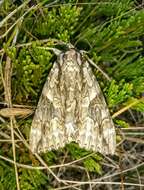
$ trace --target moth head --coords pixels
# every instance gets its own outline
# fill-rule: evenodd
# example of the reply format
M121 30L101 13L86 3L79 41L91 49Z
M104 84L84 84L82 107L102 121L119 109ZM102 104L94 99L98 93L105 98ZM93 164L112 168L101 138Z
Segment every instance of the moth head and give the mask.
M68 61L75 60L76 60L77 55L76 57L77 53L75 49L71 49L67 51L66 52L64 55L64 59Z

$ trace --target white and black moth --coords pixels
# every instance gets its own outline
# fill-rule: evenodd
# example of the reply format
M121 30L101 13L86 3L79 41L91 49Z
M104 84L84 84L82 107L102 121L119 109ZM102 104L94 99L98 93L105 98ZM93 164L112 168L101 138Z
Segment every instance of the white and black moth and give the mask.
M49 74L44 86L34 117L31 128L30 137L30 146L33 153L45 152L49 150L56 149L60 147L64 147L68 143L74 141L79 144L79 146L88 150L99 152L103 154L114 154L116 145L116 138L114 125L110 116L109 111L104 98L101 91L98 83L95 77L87 60L83 56L83 54L73 49L70 49L64 53L60 53Z

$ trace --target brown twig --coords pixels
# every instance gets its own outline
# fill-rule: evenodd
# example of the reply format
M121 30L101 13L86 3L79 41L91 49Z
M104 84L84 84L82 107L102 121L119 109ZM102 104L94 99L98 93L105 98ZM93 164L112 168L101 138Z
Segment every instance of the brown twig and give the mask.
M11 107L13 108L6 108L0 109L0 115L4 117L9 117L7 118L14 116L16 116L23 117L27 115L31 115L33 112L33 110L32 109L22 108L15 108Z
M11 84L12 70L12 66L10 58L7 55L7 57L4 73L4 86L5 98L5 102L7 103L9 108L12 108L11 92ZM20 188L18 176L18 172L16 162L16 158L15 145L14 132L13 127L14 129L13 123L14 117L12 116L11 115L10 120L11 134L12 144L13 156L14 162L14 166L15 170L16 178L17 189L20 190Z
M114 118L126 111L140 102L144 100L144 98L140 98L140 99L134 101L126 106L122 108L118 111L113 114L112 117L113 118Z

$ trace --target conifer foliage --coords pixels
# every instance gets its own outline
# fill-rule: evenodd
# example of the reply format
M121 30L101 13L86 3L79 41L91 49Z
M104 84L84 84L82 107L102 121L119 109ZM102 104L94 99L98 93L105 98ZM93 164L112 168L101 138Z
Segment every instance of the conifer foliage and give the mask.
M20 190L85 189L93 190L106 189L127 189L135 190L144 188L144 121L144 5L143 1L137 0L107 0L103 1L95 0L54 0L34 0L18 1L4 0L0 2L0 112L0 189L5 190ZM33 155L29 149L29 133L34 111L38 101L43 85L52 66L57 57L50 49L55 48L62 50L66 49L66 44L71 44L78 50L84 50L87 56L108 76L109 80L104 77L103 73L92 66L95 75L100 85L105 97L115 125L117 136L117 146L115 156L107 156L94 152L89 152L84 149L80 149L76 143L72 143L57 151L50 151L44 154L38 155Z

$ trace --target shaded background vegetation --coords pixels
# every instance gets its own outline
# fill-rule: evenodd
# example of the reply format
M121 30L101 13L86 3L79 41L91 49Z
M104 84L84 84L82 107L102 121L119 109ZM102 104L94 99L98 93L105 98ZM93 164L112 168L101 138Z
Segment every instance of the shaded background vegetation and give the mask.
M9 189L13 190L18 189L26 190L51 189L104 189L128 189L132 190L139 189L144 189L144 123L144 56L144 17L143 2L139 0L120 0L122 1L112 0L103 1L93 0L86 1L80 0L65 0L61 1L43 0L39 1L37 0L17 1L5 0L0 2L0 74L0 136L0 189L5 190ZM40 47L55 47L62 50L64 48L62 42L73 44L77 50L85 50L90 59L92 60L110 77L110 81L106 80L102 73L93 68L93 71L102 89L108 104L116 128L117 136L117 148L114 156L105 156L98 153L92 153L80 148L74 143L70 144L58 151L52 151L42 155L40 157L32 155L27 146L31 122L33 117L32 113L36 106L44 83L49 72L56 58L52 51ZM57 178L49 171L48 165L57 177ZM16 114L11 110L14 106ZM21 113L17 114L19 108ZM9 110L5 111L8 106ZM10 112L12 116L9 117Z

